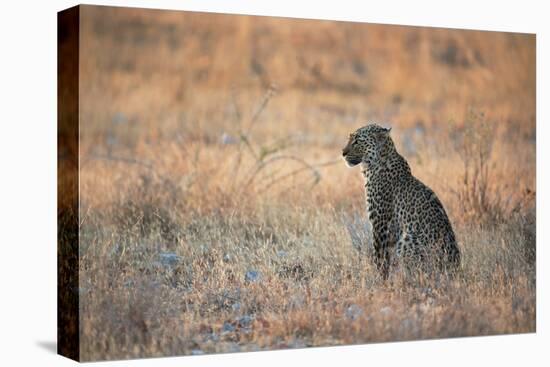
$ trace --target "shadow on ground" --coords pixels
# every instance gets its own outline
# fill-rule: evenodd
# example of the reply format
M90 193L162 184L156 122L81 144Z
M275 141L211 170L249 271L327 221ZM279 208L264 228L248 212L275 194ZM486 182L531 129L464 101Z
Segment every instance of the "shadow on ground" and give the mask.
M55 341L37 341L36 344L45 350L52 353L57 354L57 342Z

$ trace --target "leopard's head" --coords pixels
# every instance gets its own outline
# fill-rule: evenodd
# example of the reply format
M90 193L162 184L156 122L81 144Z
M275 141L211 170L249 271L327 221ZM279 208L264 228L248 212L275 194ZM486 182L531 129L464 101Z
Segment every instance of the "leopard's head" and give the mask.
M384 157L384 151L388 144L391 144L391 139L389 135L391 128L385 128L375 124L370 124L360 128L351 134L350 134L348 143L343 150L342 155L348 166L352 167L360 163L372 164L377 162Z

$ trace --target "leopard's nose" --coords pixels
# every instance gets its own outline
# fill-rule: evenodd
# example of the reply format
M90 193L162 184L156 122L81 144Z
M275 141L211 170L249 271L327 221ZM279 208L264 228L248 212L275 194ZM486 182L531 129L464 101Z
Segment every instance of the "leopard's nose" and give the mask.
M343 158L344 157L350 152L346 149L343 149L342 154Z

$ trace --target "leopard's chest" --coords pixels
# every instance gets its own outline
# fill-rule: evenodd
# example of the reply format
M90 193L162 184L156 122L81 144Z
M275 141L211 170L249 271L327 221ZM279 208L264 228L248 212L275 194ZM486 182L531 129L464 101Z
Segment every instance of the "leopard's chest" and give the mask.
M384 171L368 171L366 170L363 172L365 181L365 196L367 216L370 222L371 226L375 225L378 221L388 217L391 210L392 194L391 182L388 181L387 176Z

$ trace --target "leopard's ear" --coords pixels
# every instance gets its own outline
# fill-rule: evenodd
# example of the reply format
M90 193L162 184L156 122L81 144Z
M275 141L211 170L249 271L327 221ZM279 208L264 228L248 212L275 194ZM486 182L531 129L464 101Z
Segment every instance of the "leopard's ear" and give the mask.
M381 147L385 146L389 139L390 140L391 140L390 135L391 128L387 128L381 127L376 135L378 144Z
M391 127L389 128L383 128L383 134L385 135L389 135L390 132L392 128Z

